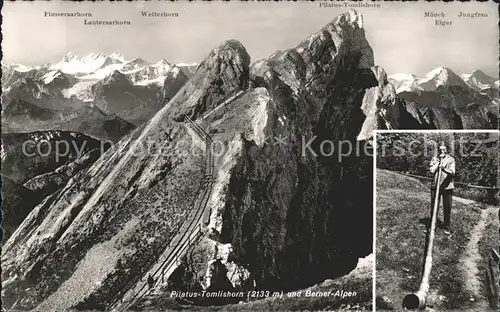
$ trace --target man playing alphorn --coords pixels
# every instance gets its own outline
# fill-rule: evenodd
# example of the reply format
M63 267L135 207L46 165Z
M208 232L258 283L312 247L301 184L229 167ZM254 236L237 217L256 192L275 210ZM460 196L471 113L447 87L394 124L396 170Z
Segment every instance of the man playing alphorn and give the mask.
M432 219L433 208L436 192L436 188L438 184L438 169L441 168L441 182L439 195L441 199L443 198L444 232L447 235L451 234L450 227L450 222L452 202L452 195L454 187L455 165L455 161L453 157L449 155L446 145L442 144L439 147L439 155L432 158L430 165L430 171L434 176L431 192L431 221ZM439 208L438 204L438 211L435 216L438 216Z

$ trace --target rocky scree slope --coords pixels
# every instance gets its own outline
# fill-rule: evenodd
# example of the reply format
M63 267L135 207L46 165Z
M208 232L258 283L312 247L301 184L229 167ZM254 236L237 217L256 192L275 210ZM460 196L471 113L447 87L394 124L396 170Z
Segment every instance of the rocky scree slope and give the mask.
M275 53L267 59L250 64L250 57L241 43L229 39L211 52L184 86L152 119L137 128L112 147L87 170L76 175L59 191L49 196L31 212L4 247L2 272L4 304L11 305L17 300L18 307L48 311L76 306L80 308L104 308L123 287L146 273L178 230L203 179L204 142L184 124L184 115L188 114L218 142L225 147L217 153L214 164L216 176L212 194L207 205L210 212L209 231L212 244L224 243L232 245L234 261L251 273L258 288L293 288L342 275L355 267L358 259L372 252L372 165L370 155L352 153L338 161L337 143L344 141L362 145L372 136L367 132L361 137L360 131L382 123L396 123L398 110L391 111L396 99L383 97L384 92L373 92L371 101L364 103L365 93L371 88L385 89L386 82L374 66L373 53L364 35L361 15L351 9L292 49ZM318 151L323 140L332 141L335 155L323 156ZM238 92L242 94L209 116L204 114ZM317 156L308 151L302 155L302 145L315 137L310 146ZM286 138L287 144L277 143L276 137ZM384 117L383 110L393 112Z

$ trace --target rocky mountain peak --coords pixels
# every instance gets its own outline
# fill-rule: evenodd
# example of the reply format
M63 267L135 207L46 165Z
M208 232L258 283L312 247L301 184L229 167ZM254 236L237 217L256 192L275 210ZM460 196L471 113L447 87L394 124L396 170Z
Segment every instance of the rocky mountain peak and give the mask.
M348 10L348 11L343 13L336 17L333 23L339 26L343 27L350 26L348 27L359 28L363 28L363 18L362 14L357 11L353 9Z
M445 67L439 66L430 71L424 76L427 78L434 78L438 77L444 80L448 78L450 76L454 74L451 69Z
M87 55L87 56L83 58L86 59L96 59L109 57L102 53L97 52L99 53L91 53Z
M125 60L124 56L121 53L115 52L108 56L114 59L119 60L119 61L124 62Z
M242 43L237 40L227 40L223 42L211 52L207 58L203 61L201 65L215 65L223 63L232 64L238 67L244 67L248 68L250 61L250 57L248 53Z
M207 57L203 60L189 81L178 93L180 96L172 100L170 104L174 110L174 120L182 120L185 114L191 115L194 120L199 115L220 104L228 97L243 89L248 85L249 73L250 57L244 46L238 40L227 40L222 43L211 51Z
M498 99L499 97L497 89L498 89L499 80L496 80L482 71L478 69L474 69L470 74L462 74L461 77L469 87L479 92L489 94L490 98Z
M313 55L318 54L320 50L327 49L330 55L329 59L334 59L337 54L344 53L348 53L350 58L357 64L358 68L363 68L370 69L374 64L374 59L373 52L365 36L363 25L363 18L361 14L354 10L350 10L337 17L331 22L302 42L296 47L296 51L302 55L306 63L315 63L315 60L311 60L309 55Z
M52 83L50 82L58 81L69 84L69 79L62 71L58 70L53 70L55 71L51 71L46 74L41 78L44 83L47 84Z
M422 78L418 81L420 88L424 91L432 91L436 90L439 86L460 86L465 87L467 86L461 77L456 74L450 69L446 67L439 66L435 68L429 72Z
M157 71L163 75L165 75L170 72L174 70L176 67L175 65L169 62L164 58L162 58L162 59L150 67L157 69L155 70Z
M126 75L122 73L118 70L114 70L104 81L104 84L125 85L130 85L132 84L130 80L128 79Z
M133 60L126 62L126 64L120 69L123 71L127 71L141 68L150 64L149 62L141 58L134 58Z
M61 61L62 62L69 62L77 57L73 52L68 52L68 53L64 55Z
M82 57L79 56L72 52L69 52L63 57L62 62L70 62L76 60L80 61L91 60L103 59L108 57L108 56L102 53L90 53Z
M170 65L172 64L168 62L165 58L162 58L155 64L160 65Z
M491 77L482 71L478 69L474 69L471 74L471 76L475 78L478 81L483 84L492 84L495 82L494 78Z

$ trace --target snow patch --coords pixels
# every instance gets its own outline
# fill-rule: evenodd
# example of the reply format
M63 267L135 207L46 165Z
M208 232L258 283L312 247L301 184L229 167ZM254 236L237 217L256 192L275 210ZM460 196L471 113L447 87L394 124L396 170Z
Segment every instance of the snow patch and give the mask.
M225 204L226 192L231 176L231 171L236 164L236 160L241 153L243 147L243 143L239 137L234 137L228 144L228 151L217 160L220 164L215 172L217 172L213 186L211 196L209 202L211 214L208 228L220 234L222 230L222 214Z
M10 68L11 68L16 71L21 72L28 72L34 69L38 69L41 68L37 66L35 67L25 66L25 65L14 63L16 64L11 64Z
M63 77L64 75L63 73L57 70L54 70L49 72L42 77L42 80L44 84L48 84L54 80L55 79L59 77Z
M255 141L258 146L263 146L264 142L265 144L266 136L265 130L268 122L268 105L270 98L268 94L259 94L256 99L258 103L256 109L252 111L253 115L251 121L253 132L253 136L251 139ZM284 119L279 119L283 126L285 124Z
M184 67L197 66L200 64L196 63L176 63L178 64L174 64L179 67Z
M91 92L91 86L95 84L97 82L93 80L88 80L90 81L79 81L69 88L64 89L60 90L64 97L69 98L75 96L81 100L85 101L89 101L93 100L93 98Z
M392 79L398 81L406 81L410 80L411 81L416 79L417 78L416 76L412 74L401 73L398 73L388 76L388 79Z

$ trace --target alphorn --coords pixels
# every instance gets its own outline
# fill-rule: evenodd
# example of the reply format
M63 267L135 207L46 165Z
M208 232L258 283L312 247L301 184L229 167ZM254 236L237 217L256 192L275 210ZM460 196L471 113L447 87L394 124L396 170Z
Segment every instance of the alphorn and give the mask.
M435 233L437 214L440 199L441 175L441 167L439 163L438 175L435 196L430 228L426 253L424 263L424 268L422 276L422 280L418 291L412 294L408 294L403 300L403 306L407 309L423 309L426 307L426 303L429 290L429 286L430 276L432 265L432 256L433 244Z

